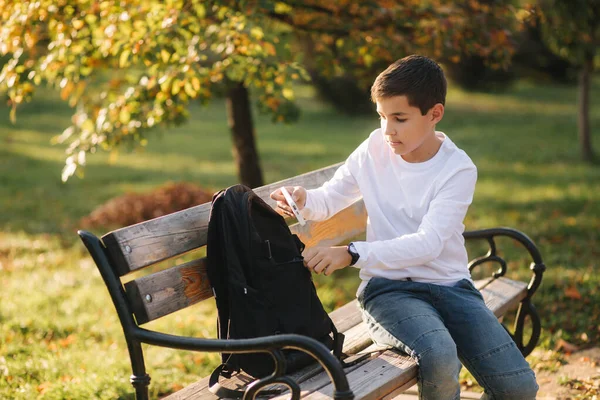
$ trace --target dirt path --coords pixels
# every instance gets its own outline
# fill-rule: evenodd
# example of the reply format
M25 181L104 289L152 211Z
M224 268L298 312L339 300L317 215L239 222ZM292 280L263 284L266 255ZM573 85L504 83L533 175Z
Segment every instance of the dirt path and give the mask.
M551 351L544 351L536 350L532 355L532 364L535 371L540 389L537 400L562 400L581 399L600 400L600 347L597 347L579 351L567 355Z

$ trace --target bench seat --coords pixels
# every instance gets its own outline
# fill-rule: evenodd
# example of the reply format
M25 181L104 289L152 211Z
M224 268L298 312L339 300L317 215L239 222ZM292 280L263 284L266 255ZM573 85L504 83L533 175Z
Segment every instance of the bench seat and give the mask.
M379 349L371 342L357 306L357 299L335 310L330 315L338 329L346 335L343 353L352 354L368 352L372 354L370 358L345 370L350 385L357 399L393 399L408 388L416 384L417 366L407 355L388 349ZM501 277L475 281L476 286L482 293L488 307L500 318L509 310L517 306L527 295L527 283ZM329 378L317 365L306 368L292 375L300 384L302 399L332 399L333 387ZM208 376L165 398L169 400L198 399L215 399L214 395L208 391ZM221 380L222 385L231 388L240 389L254 380L242 372L227 380ZM290 396L283 394L274 398L285 399Z

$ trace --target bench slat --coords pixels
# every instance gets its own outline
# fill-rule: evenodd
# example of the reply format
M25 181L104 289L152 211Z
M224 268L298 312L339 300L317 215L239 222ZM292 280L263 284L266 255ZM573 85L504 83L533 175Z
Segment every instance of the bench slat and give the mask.
M347 378L354 393L356 399L370 400L371 399L380 399L398 387L411 380L417 374L417 366L408 356L399 354L391 350L387 350L378 357L361 366L361 367L347 374ZM333 399L333 385L330 383L320 388L303 398L308 400L327 399Z
M401 400L400 395L405 391L417 384L417 379L416 375L413 379L404 384L382 398L382 400Z
M211 297L212 293L206 272L206 257L194 261L167 269L126 283L125 288L138 324L142 324L156 319ZM326 246L340 244L364 232L366 224L366 214L363 201L359 200L327 221L308 223L304 226L297 224L290 226L291 231L297 234L307 246ZM146 301L147 295L151 296L152 301Z
M212 290L206 270L206 258L202 258L128 282L124 285L126 293L138 324L143 324L184 308L213 296Z
M361 322L360 312L357 306L357 300L354 300L330 314L340 331L346 335L344 351L348 353L381 351L376 359L367 360L355 367L347 370L352 372L348 376L349 381L355 393L357 399L388 398L393 398L416 383L416 364L405 355L389 350L379 348L370 341L365 324ZM505 278L499 278L492 281L488 279L475 281L475 286L480 289L488 307L499 317L503 315L510 309L516 306L527 294L527 283L515 281ZM300 382L303 398L329 398L326 394L332 395L329 377L323 371L321 373ZM215 397L207 389L208 378L205 378L168 397L169 400L181 400L189 398L207 400ZM241 376L229 381L226 386L235 387L244 382L247 377ZM309 368L294 374L298 376L306 375ZM370 376L370 379L362 378L365 374ZM374 382L371 386L369 379ZM283 395L279 398L288 398Z
M519 281L515 281L507 278L501 277L486 285L481 291L487 306L498 318L504 315L509 310L517 306L527 295L527 283Z
M300 388L301 398L309 395L319 389L326 386L331 383L330 377L322 370L319 374L312 377L302 382L297 382L300 384ZM344 369L346 375L355 370L362 368L373 359L376 357L374 356L363 361ZM279 395L270 399L277 400L283 400L289 398L289 391L286 391Z
M206 244L207 230L211 203L206 203L194 207L113 231L106 234L102 238L118 274L122 276L139 269L198 248ZM325 168L257 188L255 192L274 208L275 202L268 197L272 191L284 185L289 186L301 185L308 189L318 187L327 180L331 178L341 163L338 163Z
M346 242L355 237L364 233L366 228L367 214L362 198L327 220L318 222L308 222L303 226L295 224L290 227L291 231L299 236L299 237L307 247L320 246L331 246Z
M333 311L329 314L339 332L345 332L354 326L362 322L362 318L358 309L358 301L355 299L344 305L340 307Z

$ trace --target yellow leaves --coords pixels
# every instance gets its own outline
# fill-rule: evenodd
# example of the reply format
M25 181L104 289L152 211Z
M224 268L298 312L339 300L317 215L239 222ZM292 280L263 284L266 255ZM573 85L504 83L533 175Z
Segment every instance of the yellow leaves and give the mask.
M191 80L191 82L192 86L195 91L199 91L201 87L200 82L200 81L197 77L193 77Z
M69 81L65 83L65 84L62 88L60 94L61 99L65 101L67 100L69 96L72 92L75 86L75 84L71 81Z
M279 106L281 102L277 99L272 97L269 97L266 101L267 106L273 110L276 110Z
M258 40L261 40L264 36L263 30L259 27L253 27L250 31L250 35L254 38Z
M527 9L521 8L516 12L516 14L515 15L518 21L523 22L529 20L532 15L531 11Z
M119 58L119 66L122 68L128 66L129 62L129 57L131 53L132 52L128 49L124 49Z
M293 101L294 99L294 92L292 89L288 88L284 88L282 91L282 96L288 100Z
M161 58L163 62L163 63L167 63L169 60L171 56L169 52L167 50L163 49L162 49L160 53Z
M276 54L276 50L273 44L269 42L264 42L262 45L268 55L273 56L277 55Z
M27 31L29 32L25 32L24 38L26 46L30 49L31 49L36 45L38 41L38 37L37 33Z
M171 90L171 94L174 96L178 94L180 92L182 84L182 81L178 79L175 79L172 86Z
M119 114L119 121L124 125L128 124L131 119L131 115L127 108L128 107L126 107L122 109Z
M160 78L158 82L162 91L163 92L167 92L172 82L173 78L168 76L164 76Z
M85 131L90 132L94 131L94 123L91 119L87 119L82 123L81 128L81 129Z
M75 30L79 30L83 28L84 26L84 21L78 19L74 19L73 21L72 19L72 25Z
M184 85L184 90L186 94L192 98L194 98L197 94L197 92L190 81L186 81Z
M276 2L274 7L275 13L280 14L288 14L292 12L293 11L293 7L283 2Z
M93 25L97 20L97 19L96 15L92 14L87 14L84 19L88 24Z
M194 9L196 13L196 15L200 18L204 18L206 13L206 10L204 5L200 3L194 5Z

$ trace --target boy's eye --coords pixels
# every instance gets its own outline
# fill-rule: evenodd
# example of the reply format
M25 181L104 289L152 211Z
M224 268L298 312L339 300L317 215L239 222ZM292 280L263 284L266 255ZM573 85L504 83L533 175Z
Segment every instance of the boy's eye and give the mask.
M406 121L407 119L396 118L396 121L402 123Z

